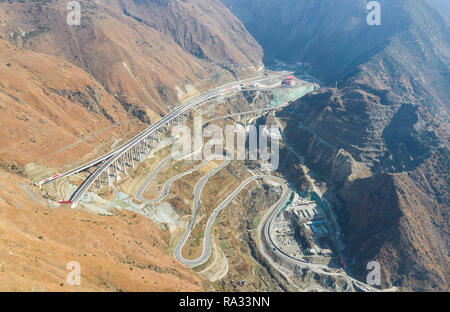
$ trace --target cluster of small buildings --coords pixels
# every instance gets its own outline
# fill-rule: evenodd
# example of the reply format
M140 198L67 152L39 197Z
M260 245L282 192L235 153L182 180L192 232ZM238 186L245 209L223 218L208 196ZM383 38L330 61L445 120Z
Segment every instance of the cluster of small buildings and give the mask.
M296 78L294 76L290 75L291 76L287 76L282 82L283 87L284 86L291 87L296 86L298 82Z
M329 232L324 223L323 220L319 220L321 221L312 221L306 222L306 225L311 229L314 234L322 234L326 235L330 233Z
M290 210L301 220L309 220L324 219L324 214L320 210L317 205L315 201L308 200L301 197L295 194L293 201L291 204Z

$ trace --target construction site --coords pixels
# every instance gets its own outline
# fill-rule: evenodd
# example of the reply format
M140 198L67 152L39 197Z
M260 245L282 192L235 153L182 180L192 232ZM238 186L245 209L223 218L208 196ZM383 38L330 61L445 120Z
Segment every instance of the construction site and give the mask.
M293 259L310 263L328 265L331 267L338 267L341 263L335 251L335 245L333 236L332 227L322 207L313 199L309 196L301 196L293 191L292 199L275 217L269 229L269 234L275 246L284 254Z

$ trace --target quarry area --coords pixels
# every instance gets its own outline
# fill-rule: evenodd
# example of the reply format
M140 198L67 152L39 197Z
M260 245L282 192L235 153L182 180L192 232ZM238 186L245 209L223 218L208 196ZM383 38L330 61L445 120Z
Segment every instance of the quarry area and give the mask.
M294 192L292 200L277 216L274 220L270 230L270 234L275 245L287 255L297 260L328 265L334 267L338 267L343 265L338 256L333 243L335 233L330 233L331 226L325 214L315 201L307 197L303 198Z

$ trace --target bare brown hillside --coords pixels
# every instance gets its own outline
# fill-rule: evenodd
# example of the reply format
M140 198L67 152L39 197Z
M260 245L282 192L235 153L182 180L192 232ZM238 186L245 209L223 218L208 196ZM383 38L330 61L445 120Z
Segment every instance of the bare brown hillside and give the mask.
M0 170L0 289L11 291L56 291L60 290L111 291L202 291L208 286L198 275L175 261L169 250L169 233L144 217L127 212L112 210L112 216L101 216L85 211L67 209L46 198L32 183L56 171L62 171L110 150L146 127L175 106L209 88L239 76L253 75L261 64L262 50L237 19L216 1L184 1L171 4L170 9L148 9L157 2L136 4L131 1L81 1L81 26L70 26L66 24L67 3L59 1L0 1ZM65 284L66 264L69 260L81 262L82 287L70 287ZM149 13L158 14L161 28L150 24L143 19L158 20ZM178 26L171 31L161 25L170 27L171 23ZM201 46L202 56L196 52L195 45ZM178 39L189 37L193 40L182 42ZM224 8L223 16L214 18Z
M96 81L82 69L63 60L16 47L4 40L0 40L0 122L3 133L0 143L0 277L1 291L116 291L120 290L137 291L148 291L203 290L202 281L198 276L174 261L167 248L169 235L145 218L124 212L115 211L112 216L98 216L91 213L64 209L45 199L39 190L26 175L26 165L32 163L61 168L109 149L114 140L124 139L141 129L145 124L132 116ZM65 279L67 273L66 262L77 261L81 264L82 276L82 287L66 285Z
M175 261L168 251L169 234L144 217L123 211L113 211L113 216L98 216L91 213L61 208L42 198L40 193L25 179L0 170L0 291L201 291L205 287L201 278L192 271ZM80 262L81 269L81 286L71 286L66 283L67 272L66 264L72 261Z
M107 92L102 85L80 68L63 60L16 47L7 41L0 39L0 91L1 107L0 122L3 134L0 139L0 157L2 164L16 167L20 169L32 162L54 167L65 165L96 152L101 152L122 135L126 137L143 128L144 124L136 118L129 115L116 99Z
M58 1L10 1L0 3L0 31L2 50L2 92L0 96L5 99L3 106L7 112L1 116L8 135L2 138L4 142L1 160L4 166L24 166L31 162L57 169L62 165L69 165L83 156L91 158L109 149L112 143L117 144L155 120L182 101L210 87L231 79L238 73L245 75L253 73L261 62L262 52L259 46L235 17L217 1L162 2L158 1L131 1L81 1L81 25L70 26L66 22L67 9L65 4ZM196 36L195 42L211 49L206 57L198 57L190 47L176 38ZM179 25L170 32L164 27L173 24ZM198 32L196 26L201 24L203 34ZM132 11L143 16L132 16ZM64 158L58 158L63 150Z
M185 1L163 0L145 0L137 1L115 0L105 0L101 2L110 7L120 7L123 12L144 24L159 31L165 35L171 38L185 50L200 58L216 61L229 68L239 69L241 67L255 69L262 65L261 59L263 54L262 50L258 43L247 31L244 26L219 0L193 0Z
M366 264L377 259L381 264L383 275L383 287L399 286L411 290L448 290L449 266L448 257L446 252L448 244L449 170L448 147L436 144L439 130L426 125L433 118L422 107L398 103L394 93L387 91L368 91L363 88L352 87L340 89L324 88L299 100L281 114L288 122L286 133L290 142L295 142L296 149L305 156L307 161L330 185L330 191L338 193L340 201L334 204L345 233L349 256L352 261L356 276L363 280L367 274ZM436 125L446 125L436 121Z
M65 3L58 1L11 1L7 3L0 3L0 18L4 24L0 31L3 37L18 46L64 59L82 68L100 82L110 94L117 98L123 107L130 113L144 122L149 122L152 117L148 110L161 114L178 103L177 94L188 85L199 86L205 80L214 82L221 79L231 79L232 73L219 67L225 67L231 70L244 70L252 72L261 64L262 50L241 24L229 11L216 1L190 1L182 5L177 0L163 5L153 1L136 6L134 1L81 1L81 25L67 26L66 19L68 12ZM201 44L205 52L200 55L192 46ZM179 38L188 38L198 36L189 42L181 42ZM225 59L225 65L216 63ZM169 30L170 24L178 27ZM219 12L223 8L227 13Z
M331 0L314 1L302 0L281 2L274 0L222 0L242 21L264 48L266 64L284 64L301 75L308 74L322 81L322 89L306 96L284 110L283 115L288 125L285 134L307 162L330 186L329 194L339 194L341 200L333 203L345 230L350 266L361 280L365 280L367 263L374 260L382 262L384 286L392 285L411 290L448 290L450 277L448 252L449 248L448 205L449 173L448 162L449 148L450 33L447 20L426 0L380 0L383 22L375 28L366 23L368 1L360 0L335 1Z

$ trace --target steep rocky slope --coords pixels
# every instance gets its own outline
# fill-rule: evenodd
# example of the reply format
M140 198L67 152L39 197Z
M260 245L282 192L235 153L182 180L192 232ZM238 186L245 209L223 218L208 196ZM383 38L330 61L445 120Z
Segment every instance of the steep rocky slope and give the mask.
M18 46L64 59L82 68L89 73L132 114L146 122L155 117L152 112L159 114L174 106L178 101L177 95L189 85L197 85L205 80L210 81L227 78L231 74L227 70L223 72L217 66L217 61L226 57L227 69L255 71L260 64L262 53L259 46L245 30L241 23L230 13L225 14L217 12L223 7L215 1L189 1L184 3L177 1L128 1L81 1L81 24L71 26L66 24L66 17L69 12L66 8L67 4L59 1L10 1L0 4L0 19L4 25L0 30L1 35ZM200 36L187 42L183 42L178 38L189 38L189 36ZM205 52L200 53L202 46ZM169 26L177 24L177 28Z
M245 25L265 49L267 62L274 64L284 63L302 73L306 72L322 80L324 88L303 98L284 110L279 116L287 118L286 136L306 158L309 164L329 182L331 190L339 196L341 205L335 204L345 230L350 258L354 260L353 268L358 277L365 279L367 261L378 260L382 265L384 274L383 287L392 285L419 290L449 290L448 250L449 246L448 207L449 172L448 164L450 77L450 32L447 21L425 0L401 1L380 1L382 9L382 26L369 26L366 22L366 1L355 0L340 2L326 0L316 1L286 1L281 4L277 1L245 1L223 0Z
M391 174L380 174L364 179L359 179L345 186L340 194L344 200L347 208L346 215L345 228L349 250L356 262L355 269L358 275L363 276L368 273L364 264L369 259L376 259L380 262L382 270L384 287L401 286L411 289L444 290L448 289L448 280L449 264L447 259L446 248L450 242L448 233L449 225L449 160L448 153L435 153L414 171Z
M16 168L20 173L28 163L57 167L72 163L91 154L102 152L121 136L126 138L143 127L144 123L129 114L112 95L108 92L84 70L62 59L18 48L0 38L0 93L1 127L4 134L0 139L0 162L6 168Z
M216 61L229 68L248 67L255 69L261 66L262 50L257 42L246 30L242 23L219 1L201 0L182 1L166 0L140 0L128 1L104 0L107 7L119 5L124 13L171 38L185 50L200 58Z

